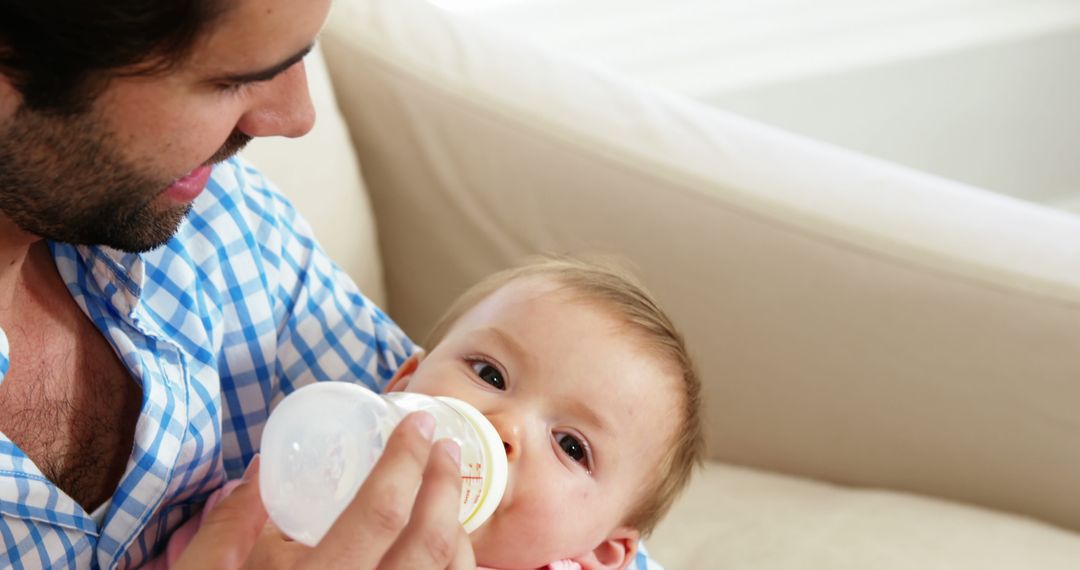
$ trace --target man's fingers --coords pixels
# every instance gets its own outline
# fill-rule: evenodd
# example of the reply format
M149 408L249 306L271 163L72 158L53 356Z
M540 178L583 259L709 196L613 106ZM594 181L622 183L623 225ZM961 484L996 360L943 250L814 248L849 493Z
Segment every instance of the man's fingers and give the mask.
M244 566L267 520L267 514L260 498L258 482L258 455L246 470L241 484L205 516L198 531L173 568L177 570L235 570Z
M432 446L431 441L434 430L434 418L429 414L420 412L407 415L390 436L385 450L354 498L310 555L304 559L304 567L320 570L338 568L376 568L382 558L406 527Z
M383 559L379 567L386 570L422 568L443 570L448 567L455 558L462 528L458 520L461 488L460 469L460 447L451 440L441 440L433 447L408 525Z
M458 545L452 562L447 566L447 570L476 570L477 566L471 542L468 534L463 527L459 527L458 536Z
M298 561L309 552L310 548L299 542L295 542L282 533L271 521L267 521L259 537L245 566L246 570L278 570L293 569Z

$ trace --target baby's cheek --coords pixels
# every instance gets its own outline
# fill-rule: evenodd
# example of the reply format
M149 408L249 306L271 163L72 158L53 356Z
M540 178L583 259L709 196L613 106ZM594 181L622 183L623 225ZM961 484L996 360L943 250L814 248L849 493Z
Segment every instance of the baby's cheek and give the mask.
M558 550L560 556L566 556L587 546L590 550L599 541L598 532L603 532L600 528L607 523L605 514L607 510L603 502L603 498L595 488L588 489L556 490L549 500L541 500L532 505L532 522L530 522L534 535Z
M578 486L548 485L549 481L529 481L529 493L516 495L511 502L500 509L486 527L481 527L474 540L478 564L494 567L539 567L560 559L577 556L590 551L602 540L608 512L603 495L596 488L582 488Z
M547 536L563 524L568 513L562 507L574 502L572 498L564 495L558 496L551 494L533 496L523 505L518 518L522 525L536 532L536 536Z
M553 488L550 493L539 494L529 499L515 518L518 527L523 530L523 535L535 549L544 550L565 547L567 539L573 535L573 530L585 514L579 511L576 492L567 494Z
M480 528L473 536L473 545L478 565L496 568L540 567L567 555L562 525L558 521L558 514L553 512L548 505L517 503L514 508L496 514L488 524Z

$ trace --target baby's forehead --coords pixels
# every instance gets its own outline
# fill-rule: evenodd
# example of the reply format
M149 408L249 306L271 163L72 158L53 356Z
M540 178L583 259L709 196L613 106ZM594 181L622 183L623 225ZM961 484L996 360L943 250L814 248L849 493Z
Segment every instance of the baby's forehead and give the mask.
M486 293L448 323L447 336L463 335L474 336L477 330L493 327L508 329L522 334L525 327L535 328L541 323L548 327L573 332L573 328L582 325L582 320L572 316L589 315L599 317L588 321L592 329L603 328L616 337L626 335L632 328L632 324L617 310L589 291L584 291L546 276L523 276L511 280ZM555 315L566 317L561 319L554 318Z
M485 340L494 337L516 341L517 348L527 353L535 350L527 343L529 329L537 328L536 323L522 322L520 318L540 320L570 341L574 340L573 334L583 332L570 327L590 326L593 335L602 337L612 368L617 368L621 361L631 359L650 372L646 384L649 399L654 400L661 394L670 394L678 406L683 385L681 367L671 350L640 316L604 291L573 283L551 275L525 275L511 279L493 290L460 316L450 329L452 333L466 334L469 340ZM648 418L655 423L666 425L678 421L677 414L666 413ZM567 342L570 351L588 358L587 348ZM573 316L592 315L598 317L584 320L569 317L564 320L552 313L562 315L568 312ZM606 406L608 401L600 400L593 405ZM511 315L515 320L499 319Z
M583 311L601 316L600 321L595 321L612 340L621 341L611 344L621 352L633 353L636 357L647 359L651 365L659 368L655 381L656 389L676 394L682 390L682 368L669 342L641 315L641 311L628 307L607 291L564 280L556 275L523 275L510 280L494 290L476 305L481 305L487 300L496 298L538 307L531 315L540 318L546 315L550 304L559 305L576 312Z

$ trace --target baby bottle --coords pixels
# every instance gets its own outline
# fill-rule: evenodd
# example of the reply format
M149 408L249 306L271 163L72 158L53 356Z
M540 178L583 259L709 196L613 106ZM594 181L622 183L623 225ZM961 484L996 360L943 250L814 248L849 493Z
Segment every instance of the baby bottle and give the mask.
M380 395L364 387L344 382L317 382L297 390L281 401L268 418L261 440L260 493L271 519L288 537L310 546L317 544L354 496L383 451L391 431L408 413L421 410L430 413L436 420L435 439L452 438L460 445L462 487L459 518L467 532L471 532L488 519L501 499L507 482L507 459L501 438L492 424L476 409L457 399L401 392Z

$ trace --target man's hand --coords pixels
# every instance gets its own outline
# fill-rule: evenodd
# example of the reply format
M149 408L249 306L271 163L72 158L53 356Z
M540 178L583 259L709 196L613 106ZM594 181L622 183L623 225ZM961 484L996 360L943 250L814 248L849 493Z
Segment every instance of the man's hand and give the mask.
M310 548L287 540L269 523L259 495L256 463L249 467L241 484L206 516L201 527L174 567L183 570L235 570L249 566L283 568L295 570L328 570L342 568L371 570L418 569L476 570L470 540L457 520L460 495L460 451L456 443L446 439L433 444L434 418L422 412L407 416L391 435L384 453L352 501L316 547Z

